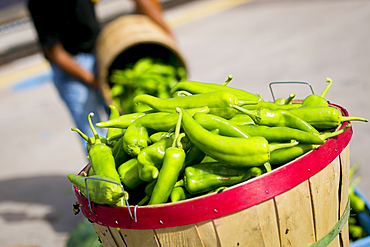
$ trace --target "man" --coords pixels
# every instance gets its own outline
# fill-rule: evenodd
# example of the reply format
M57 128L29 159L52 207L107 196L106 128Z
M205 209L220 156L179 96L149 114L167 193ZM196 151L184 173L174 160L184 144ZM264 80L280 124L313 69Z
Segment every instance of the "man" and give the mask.
M100 91L99 78L95 66L94 46L100 31L100 26L96 17L93 0L66 0L62 1L54 0L29 0L28 7L36 29L45 57L50 62L53 73L53 81L62 99L66 104L77 127L84 133L89 136L93 135L87 120L87 117L90 112L94 112L95 116L93 117L94 123L101 121L101 117L98 112L104 112L109 115L109 110L104 101ZM157 0L132 0L136 3L137 13L147 15L172 36L172 32L163 19L161 6ZM98 133L103 135L103 132Z

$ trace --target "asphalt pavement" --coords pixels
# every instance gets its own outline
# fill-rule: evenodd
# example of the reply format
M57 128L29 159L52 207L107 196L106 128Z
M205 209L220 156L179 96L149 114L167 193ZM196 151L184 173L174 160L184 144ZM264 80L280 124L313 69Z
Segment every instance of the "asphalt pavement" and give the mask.
M205 0L186 3L165 10L166 19L173 29L178 43L187 61L190 80L222 83L230 73L234 78L229 85L260 94L267 100L273 100L268 83L276 81L295 81L308 82L317 94L321 92L327 84L325 78L330 77L334 82L326 97L330 102L343 106L351 115L370 119L370 104L368 96L370 92L370 28L370 2L365 0L316 1L262 0ZM69 129L75 126L51 82L51 74L49 66L40 52L5 64L0 67L0 121L1 125L0 186L0 247L21 246L64 247L71 230L84 218L82 214L73 215L72 205L76 200L67 177L68 173L76 173L88 163L78 135ZM351 165L361 163L356 175L363 178L358 187L370 199L370 168L369 163L370 123L352 122L354 133L351 142ZM274 88L274 97L285 97L293 92L297 92L297 98L303 98L311 92L303 85L286 84ZM28 40L32 29L16 38Z

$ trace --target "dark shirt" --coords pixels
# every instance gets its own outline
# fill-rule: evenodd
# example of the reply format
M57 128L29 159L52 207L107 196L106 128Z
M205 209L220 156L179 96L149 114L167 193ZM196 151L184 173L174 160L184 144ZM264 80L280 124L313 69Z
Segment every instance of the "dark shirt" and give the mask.
M100 27L95 15L94 4L91 0L65 0L61 1L55 0L29 0L28 5L29 10L39 37L40 44L45 48L50 47L59 42L63 45L64 49L71 54L75 55L80 52L89 53L94 49L95 42L100 30Z

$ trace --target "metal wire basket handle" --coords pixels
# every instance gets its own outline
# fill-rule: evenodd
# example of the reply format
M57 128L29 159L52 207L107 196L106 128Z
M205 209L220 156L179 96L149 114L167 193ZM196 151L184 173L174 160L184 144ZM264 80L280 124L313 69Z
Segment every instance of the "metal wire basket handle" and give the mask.
M120 186L121 187L123 192L125 191L123 185L119 183L112 181L100 178L92 177L85 177L85 183L87 195L88 202L89 202L88 206L89 206L91 212L95 214L97 214L92 210L91 203L93 201L91 201L87 184L87 180L89 179L93 179L103 181L112 183ZM136 222L136 215L135 218L134 218L130 209L128 200L125 200L126 205L128 209L128 211L130 215L131 219L135 219ZM122 199L123 201L123 198Z
M275 97L272 87L273 84L304 84L309 86L312 93L313 95L314 93L313 89L311 85L312 84L310 84L306 82L293 81L289 82L273 82L269 83L269 85L270 91L274 102L276 100Z

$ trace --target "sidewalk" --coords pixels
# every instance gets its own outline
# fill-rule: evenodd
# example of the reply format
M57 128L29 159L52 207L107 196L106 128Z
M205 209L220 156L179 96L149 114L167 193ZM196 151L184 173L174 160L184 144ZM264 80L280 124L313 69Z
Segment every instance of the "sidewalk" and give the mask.
M64 247L69 236L69 232L80 222L84 219L82 213L73 216L73 204L77 201L67 177L68 173L77 173L87 162L78 134L70 130L74 125L66 108L62 103L51 81L51 73L49 65L40 52L10 62L0 67L0 112L3 117L0 120L2 130L1 134L5 141L2 146L2 151L0 181L1 188L0 195L0 247L26 246L31 247ZM31 37L26 33L32 30L17 33L25 40ZM0 45L6 46L4 39L0 36ZM110 5L111 9L117 11L117 7ZM13 41L9 38L8 46Z

